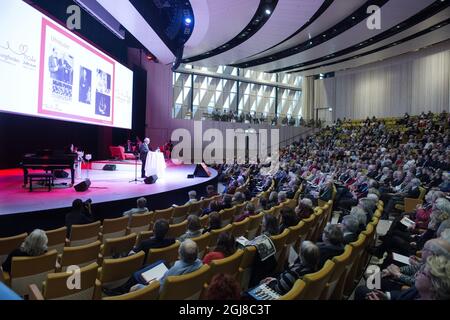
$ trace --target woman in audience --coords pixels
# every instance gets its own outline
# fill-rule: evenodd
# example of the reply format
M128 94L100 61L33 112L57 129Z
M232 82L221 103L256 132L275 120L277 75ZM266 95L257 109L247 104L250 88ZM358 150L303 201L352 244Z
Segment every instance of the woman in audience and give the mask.
M332 224L326 226L322 235L322 242L318 242L317 245L319 249L320 253L319 268L320 268L325 264L326 260L330 259L336 256L341 255L344 251L344 240L343 233L341 229L338 225Z
M299 201L298 205L295 209L295 213L296 213L299 220L301 220L309 218L314 212L313 206L313 202L308 198L304 198Z
M178 241L182 242L187 239L194 238L198 237L202 235L202 230L200 220L198 216L194 215L189 215L187 219L187 229L186 233L179 237Z
M269 236L278 235L280 232L279 224L277 218L274 216L269 214L265 214L263 220L263 229L262 234Z
M293 208L288 207L283 207L280 213L281 217L280 232L281 234L286 228L297 225L299 222L299 220Z
M205 233L210 232L213 230L219 229L222 227L222 223L221 216L218 212L212 212L211 214L210 212L208 219L209 217L208 227L203 230L203 234Z
M206 295L206 300L240 300L241 296L240 291L241 293L240 284L233 276L224 274L217 274L212 278L211 282L208 287Z
M285 294L291 289L295 282L306 274L317 272L320 258L320 251L318 247L313 242L309 241L303 241L301 245L300 253L299 258L292 266L288 268L283 272L276 278L269 277L263 280L262 283L266 283L268 286L281 295Z
M42 255L46 253L48 248L47 247L48 239L46 233L42 230L36 229L31 233L29 234L19 248L16 249L9 254L7 258L2 265L3 271L10 273L11 271L12 259L15 257L33 257Z
M236 250L235 239L233 235L229 233L224 232L219 235L214 251L209 252L203 259L203 264L210 264L214 260L219 260L227 257L233 254Z
M246 218L253 215L257 214L255 208L254 204L250 202L248 202L244 211L241 215L237 216L234 221L237 222L243 221Z

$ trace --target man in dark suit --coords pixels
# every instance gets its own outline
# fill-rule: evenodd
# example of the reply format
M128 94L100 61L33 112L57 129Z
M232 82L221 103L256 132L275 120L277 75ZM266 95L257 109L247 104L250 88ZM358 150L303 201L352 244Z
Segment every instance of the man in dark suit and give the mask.
M141 172L141 178L145 178L146 177L145 172L145 166L148 152L151 151L149 147L150 140L149 138L145 138L143 143L141 144L139 148L140 158L142 163Z
M341 229L338 225L334 224L330 224L325 227L322 237L323 242L316 243L320 252L319 269L322 268L326 261L327 260L332 258L335 256L341 255L344 251L344 246L343 242L344 240L343 233Z
M141 251L144 251L146 255L144 261L148 260L147 259L148 252L150 249L154 249L163 248L169 246L175 243L175 239L171 238L166 238L167 233L169 229L169 223L164 219L160 219L155 222L153 229L153 237L146 240L142 241L140 245L133 249L133 253Z

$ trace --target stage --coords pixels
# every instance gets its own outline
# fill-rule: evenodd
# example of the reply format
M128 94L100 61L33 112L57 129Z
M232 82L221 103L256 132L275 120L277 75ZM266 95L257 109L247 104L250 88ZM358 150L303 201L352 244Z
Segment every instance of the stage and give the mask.
M145 184L140 177L140 166L138 166L138 182L129 182L135 178L134 169L134 163L123 162L121 166L117 166L117 171L110 171L98 170L104 167L93 163L91 167L96 169L83 169L80 177L75 180L76 184L88 177L91 181L91 185L86 192L76 192L74 188L70 186L70 178L56 179L54 188L49 192L45 186L33 186L33 191L23 187L23 169L0 170L0 236L10 235L18 232L11 232L11 229L24 231L36 227L46 228L62 226L64 222L64 213L67 213L74 199L79 198L83 200L92 199L94 212L100 219L105 218L118 217L126 210L136 206L136 199L143 196L147 197L149 210L163 209L174 204L184 204L188 199L187 192L195 189L200 197L205 194L206 185L210 184L217 185L217 171L210 169L212 175L206 179L197 177L188 179L186 175L194 173L195 165L175 165L168 162L164 177L158 178L155 184ZM104 161L101 165L118 163Z

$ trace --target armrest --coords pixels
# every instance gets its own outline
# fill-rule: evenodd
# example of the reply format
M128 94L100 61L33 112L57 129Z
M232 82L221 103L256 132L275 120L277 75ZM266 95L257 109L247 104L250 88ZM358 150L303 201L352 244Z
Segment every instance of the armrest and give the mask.
M30 300L45 300L41 292L38 287L34 284L29 285L29 287L30 292L29 297Z
M9 273L4 271L3 270L0 266L0 271L1 277L0 275L0 280L8 286L10 286L11 279Z
M102 297L102 287L101 282L97 279L95 280L95 284L93 300L100 300Z

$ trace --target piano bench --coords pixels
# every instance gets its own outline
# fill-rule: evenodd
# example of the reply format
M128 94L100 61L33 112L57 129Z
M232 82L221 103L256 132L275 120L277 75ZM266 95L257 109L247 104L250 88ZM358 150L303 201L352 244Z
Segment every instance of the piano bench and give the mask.
M51 191L51 186L53 185L54 181L54 175L51 173L31 173L33 174L28 174L29 186L29 190L31 193L32 189L32 182L34 181L38 181L45 182L48 186L48 191Z

